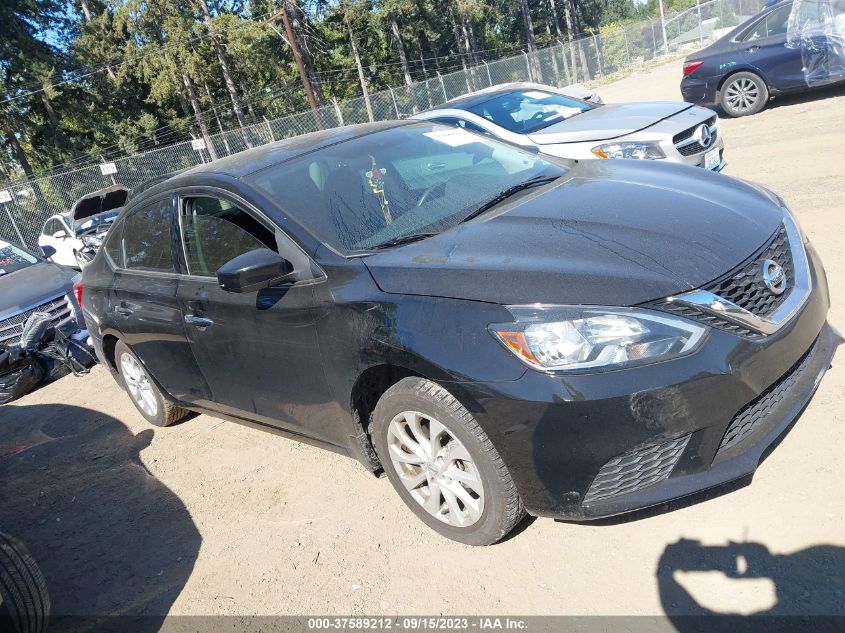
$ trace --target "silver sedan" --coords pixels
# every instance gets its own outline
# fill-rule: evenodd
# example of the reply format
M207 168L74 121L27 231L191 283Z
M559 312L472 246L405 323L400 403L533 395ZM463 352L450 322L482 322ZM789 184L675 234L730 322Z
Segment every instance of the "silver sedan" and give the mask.
M492 136L554 156L573 159L660 159L720 171L724 166L724 145L716 114L709 109L681 102L642 102L605 105L577 98L567 89L528 83L507 84L468 94L448 102L437 108L416 114L411 118L433 120Z

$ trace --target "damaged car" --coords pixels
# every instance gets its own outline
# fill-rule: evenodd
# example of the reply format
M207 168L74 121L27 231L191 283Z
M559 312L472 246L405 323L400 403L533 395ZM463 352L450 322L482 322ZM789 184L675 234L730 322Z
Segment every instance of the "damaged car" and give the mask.
M376 474L383 471L409 510L434 530L459 542L483 546L501 540L527 514L585 521L655 505L751 475L766 452L799 416L826 371L840 338L826 322L830 296L820 258L782 198L762 186L675 164L632 161L568 161L537 155L504 142L435 123L406 120L340 128L280 141L187 170L141 191L122 212L93 261L83 270L81 301L97 354L147 421L160 427L174 424L192 409L351 455Z
M76 201L68 213L54 215L46 220L38 239L38 245L43 248L48 246L56 250L51 259L56 263L81 269L91 261L102 243L105 235L129 197L129 190L122 185L117 184L86 195Z

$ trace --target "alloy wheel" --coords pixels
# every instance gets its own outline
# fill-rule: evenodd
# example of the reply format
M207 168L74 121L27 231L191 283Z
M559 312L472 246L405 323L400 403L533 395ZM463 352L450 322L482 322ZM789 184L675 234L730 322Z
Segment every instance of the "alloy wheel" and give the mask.
M156 416L158 409L158 404L153 388L145 371L135 357L128 353L124 353L121 357L121 372L130 394L137 406L145 413L150 416Z
M419 411L405 411L395 416L389 424L387 444L392 465L411 497L431 515L449 525L456 527L469 527L481 518L484 508L484 490L478 468L466 447L439 421Z
M760 90L756 83L747 77L742 77L730 83L726 91L726 101L728 105L738 113L744 113L754 108L760 99Z

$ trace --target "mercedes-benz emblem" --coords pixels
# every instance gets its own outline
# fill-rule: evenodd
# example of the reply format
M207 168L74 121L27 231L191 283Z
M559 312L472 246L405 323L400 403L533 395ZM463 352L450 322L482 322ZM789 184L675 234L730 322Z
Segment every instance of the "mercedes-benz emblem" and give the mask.
M699 141L702 146L706 148L710 146L713 140L713 136L709 127L707 124L702 124L697 128L695 132L695 136Z
M766 259L762 265L762 275L763 281L768 290L774 294L779 295L783 293L787 286L787 281L786 274L782 266L772 259Z

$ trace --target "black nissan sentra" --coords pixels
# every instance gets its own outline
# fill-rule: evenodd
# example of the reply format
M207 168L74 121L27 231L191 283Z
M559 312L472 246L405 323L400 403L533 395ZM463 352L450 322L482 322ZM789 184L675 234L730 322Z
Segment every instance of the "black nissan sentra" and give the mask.
M825 321L830 301L821 262L782 199L760 186L679 165L621 161L566 162L540 156L468 131L426 123L391 123L327 130L264 146L160 180L130 200L83 278L83 306L98 353L148 421L165 427L194 410L271 430L355 457L374 473L382 468L403 500L422 521L451 539L477 545L494 543L508 533L526 514L584 520L643 508L747 476L805 406L830 362L839 338Z

